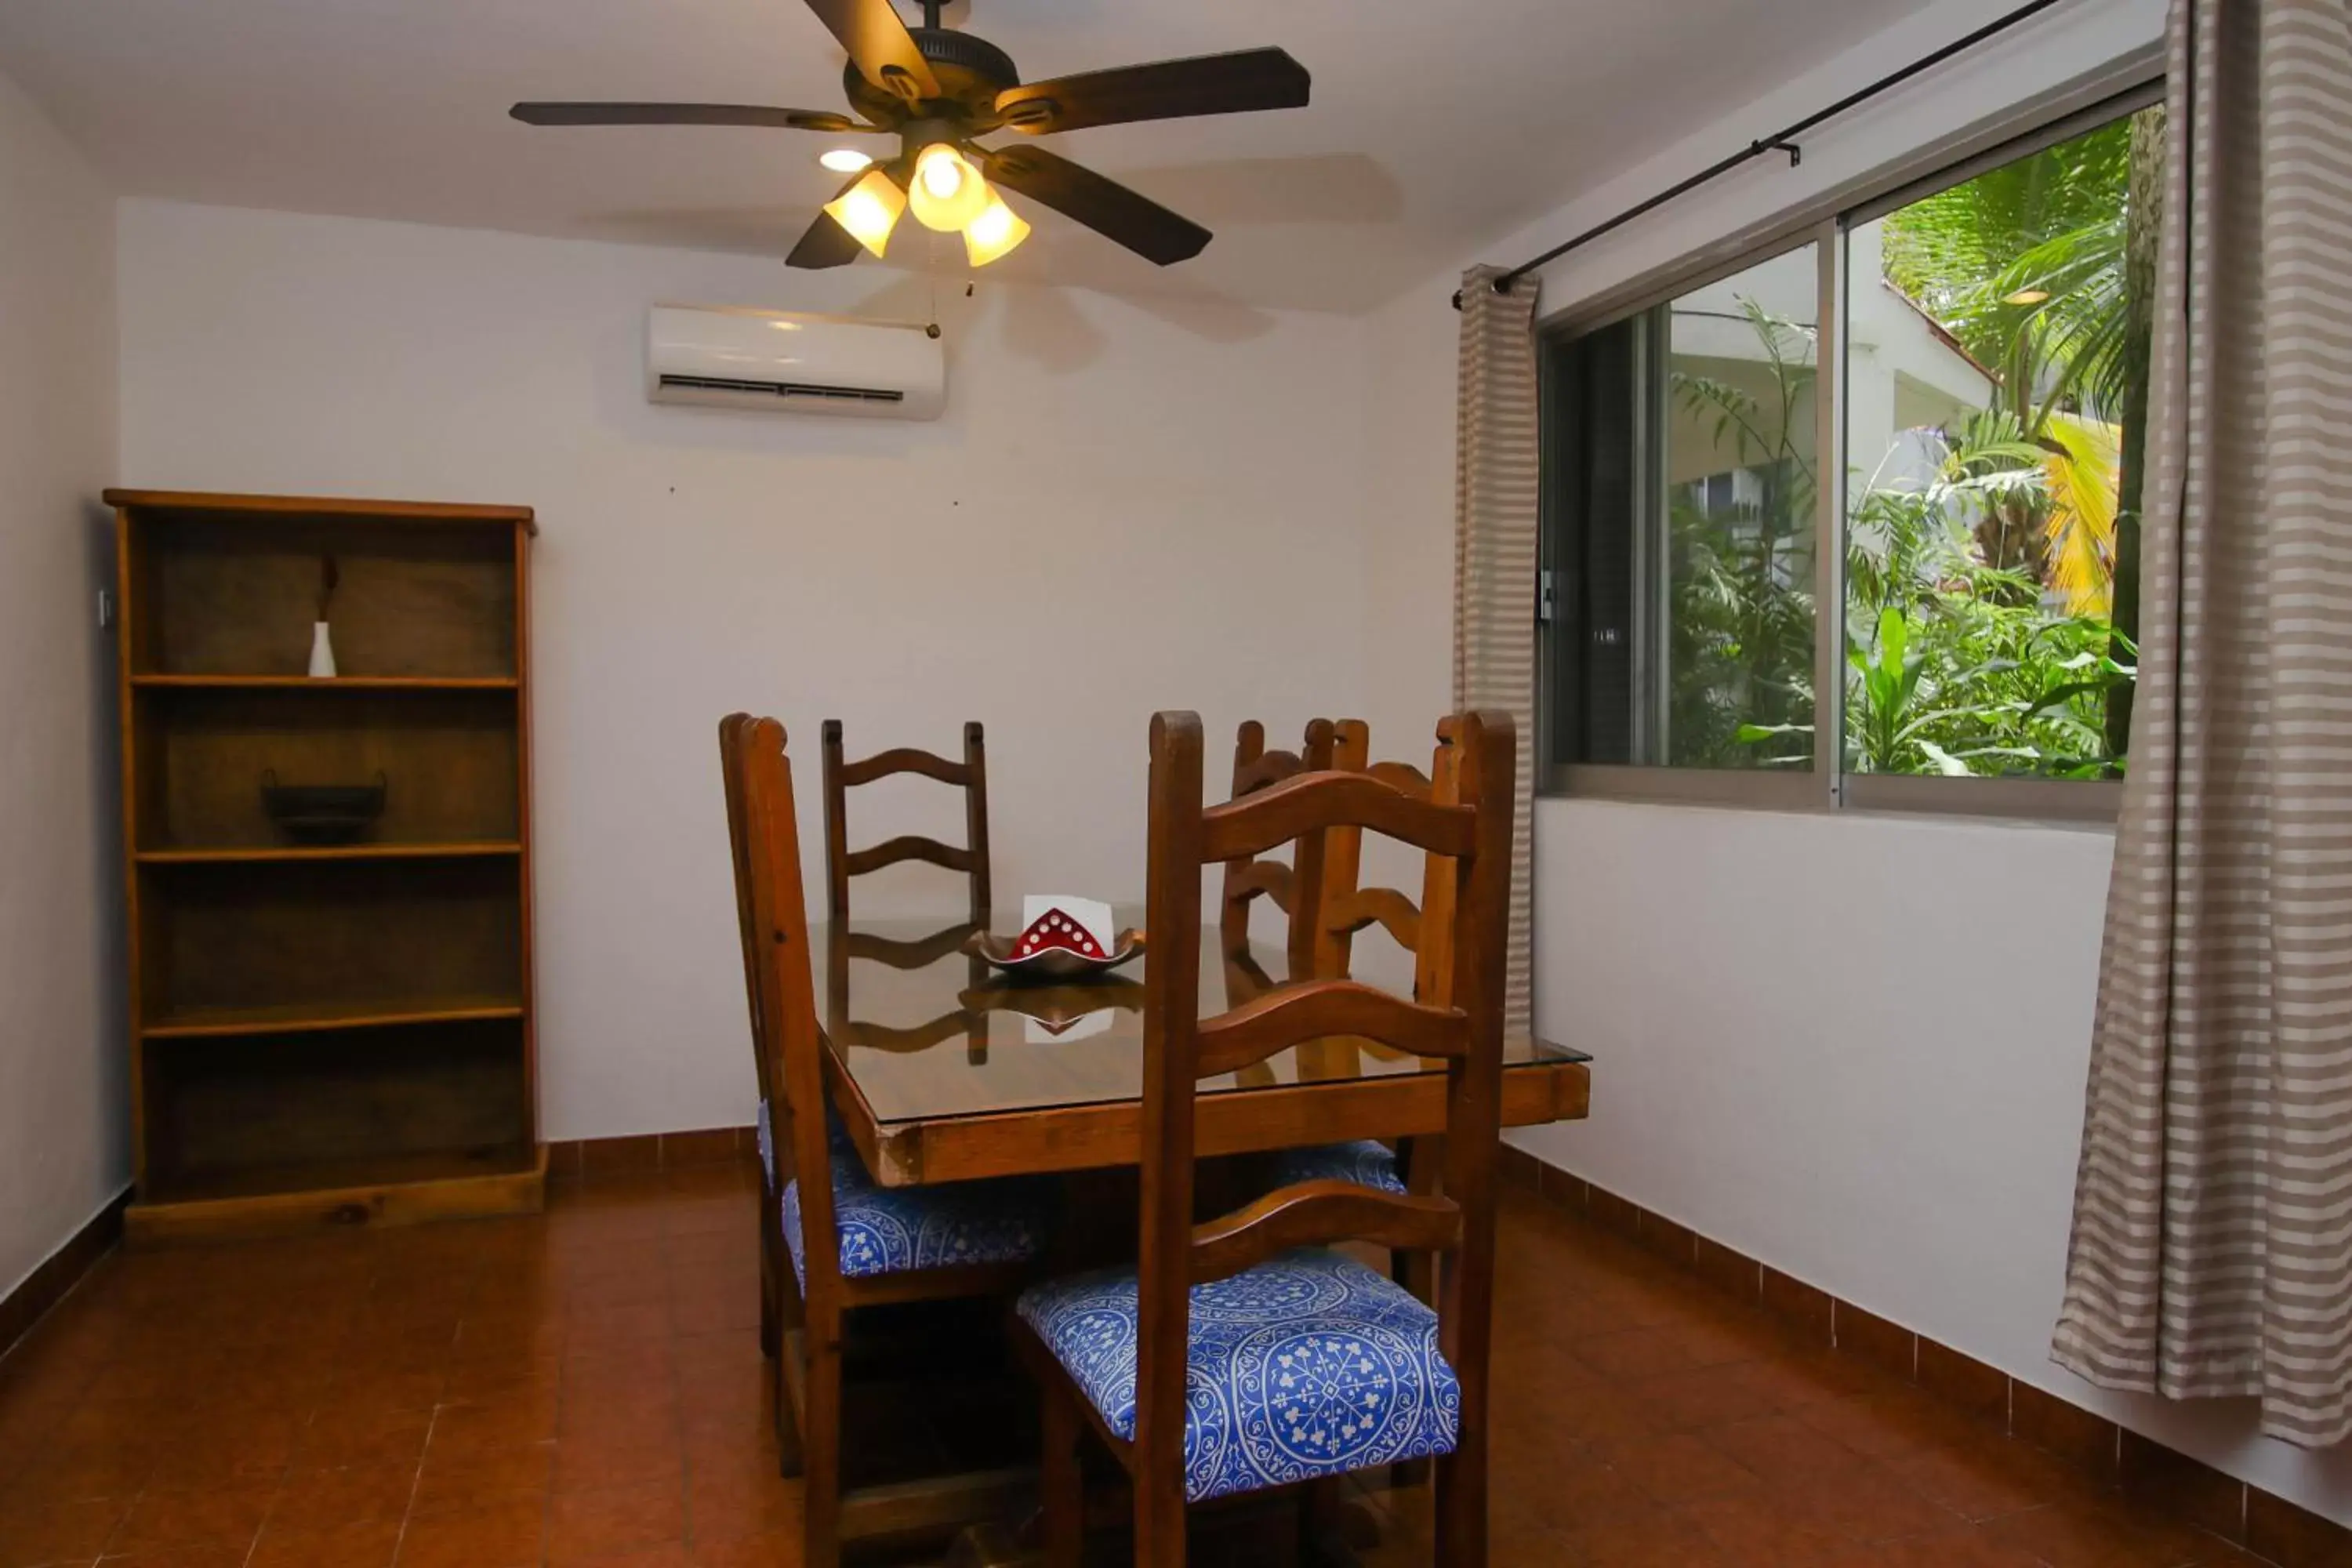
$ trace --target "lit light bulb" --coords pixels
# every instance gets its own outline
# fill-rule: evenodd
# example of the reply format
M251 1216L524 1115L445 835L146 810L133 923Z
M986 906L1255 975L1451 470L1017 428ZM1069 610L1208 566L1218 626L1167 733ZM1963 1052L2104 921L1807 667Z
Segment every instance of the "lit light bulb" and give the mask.
M1022 219L996 192L991 190L987 206L962 230L970 264L976 268L989 264L1016 248L1031 233L1031 226Z
M907 205L907 197L881 169L870 169L862 179L823 209L878 258L883 257L894 226Z
M984 211L991 193L984 178L954 147L944 142L929 145L918 155L909 196L913 215L925 226L940 232L958 232Z
M829 150L822 153L818 160L822 166L834 172L845 174L856 173L870 166L874 161L868 153L855 148L845 147Z

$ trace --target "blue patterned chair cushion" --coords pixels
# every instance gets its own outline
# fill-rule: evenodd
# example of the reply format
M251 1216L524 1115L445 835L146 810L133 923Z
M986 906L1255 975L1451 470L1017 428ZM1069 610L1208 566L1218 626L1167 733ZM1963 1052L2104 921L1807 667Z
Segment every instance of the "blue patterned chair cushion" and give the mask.
M769 1184L772 1186L777 1175L776 1156L771 1106L765 1099L758 1106L755 1131L759 1157ZM829 1105L827 1110L828 1147L835 1153L855 1151L847 1129Z
M1275 1162L1276 1187L1317 1180L1343 1180L1400 1195L1407 1193L1395 1152L1378 1140L1356 1141L1290 1149L1280 1152Z
M1297 1250L1224 1279L1192 1288L1184 1442L1187 1495L1194 1501L1453 1451L1458 1428L1460 1393L1454 1373L1439 1351L1436 1314L1391 1280L1333 1251ZM1020 1297L1016 1310L1061 1363L1114 1433L1131 1440L1137 1417L1137 1278L1128 1269L1083 1275L1032 1287Z
M1040 1254L1048 1228L1054 1188L1050 1183L1023 1180L955 1183L887 1189L873 1183L856 1150L835 1149L831 1163L841 1274L853 1278L955 1266L1028 1261ZM787 1182L781 1199L781 1222L795 1273L805 1286L804 1244L798 1181Z

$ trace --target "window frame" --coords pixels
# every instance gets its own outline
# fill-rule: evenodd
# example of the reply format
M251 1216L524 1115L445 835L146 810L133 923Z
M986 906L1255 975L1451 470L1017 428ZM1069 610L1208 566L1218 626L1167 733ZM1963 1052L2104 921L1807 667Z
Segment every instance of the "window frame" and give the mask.
M1657 309L1697 289L1812 244L1818 266L1815 407L1822 472L1816 485L1815 553L1814 747L1811 769L1802 773L1640 764L1562 763L1553 761L1554 694L1564 657L1552 618L1539 615L1538 632L1538 794L1542 795L1768 809L1944 815L2072 825L2112 825L2121 805L2123 781L1938 776L1847 772L1843 763L1845 592L1848 237L1852 227L2163 100L2167 91L2159 60L2124 60L2104 77L2030 101L1794 209L1623 285L1538 320L1538 385L1549 384L1550 354L1559 345ZM1548 467L1540 496L1538 568L1550 582L1560 532Z

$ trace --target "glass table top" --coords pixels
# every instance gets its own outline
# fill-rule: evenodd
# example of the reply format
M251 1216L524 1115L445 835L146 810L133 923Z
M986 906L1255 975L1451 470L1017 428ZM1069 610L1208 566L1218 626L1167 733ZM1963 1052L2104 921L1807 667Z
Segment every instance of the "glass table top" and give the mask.
M824 963L818 984L821 1016L832 1047L881 1124L1137 1100L1141 1092L1145 956L1090 983L1057 985L1009 982L960 946L977 928L959 921L868 920L810 927L812 951ZM1202 1082L1204 1094L1444 1070L1444 1061L1416 1057L1361 1037L1335 1037L1303 1043L1244 1071ZM1276 945L1254 942L1248 964L1227 962L1215 925L1190 933L1201 945L1201 1016L1214 1016L1285 978L1286 958ZM1412 956L1384 939L1359 942L1353 977L1400 994L1412 994ZM1576 1052L1523 1037L1505 1040L1505 1068L1589 1060ZM1018 914L1003 914L991 927L1001 934L1019 930ZM1139 924L1139 910L1119 910L1121 924ZM893 959L869 955L892 946Z

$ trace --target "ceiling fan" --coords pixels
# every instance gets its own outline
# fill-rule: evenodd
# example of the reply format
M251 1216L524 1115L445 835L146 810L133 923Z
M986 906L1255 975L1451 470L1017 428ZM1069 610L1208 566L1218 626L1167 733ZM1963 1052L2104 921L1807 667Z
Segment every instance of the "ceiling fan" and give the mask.
M512 117L533 125L700 124L897 135L898 156L862 169L823 210L786 258L792 266L823 269L853 262L862 247L880 258L900 215L909 209L927 227L962 234L973 266L993 261L1021 244L1030 228L989 184L990 180L1048 206L1161 266L1189 259L1210 242L1211 231L1052 152L1017 142L991 149L974 139L1004 129L1033 137L1105 124L1298 107L1309 101L1310 75L1283 49L1270 47L1158 62L1024 83L1007 53L979 37L940 26L941 0L923 0L924 26L909 30L887 0L805 0L849 54L843 86L856 117L831 111L742 105L614 102L528 102L513 105Z

